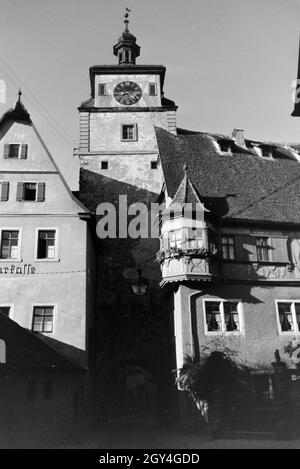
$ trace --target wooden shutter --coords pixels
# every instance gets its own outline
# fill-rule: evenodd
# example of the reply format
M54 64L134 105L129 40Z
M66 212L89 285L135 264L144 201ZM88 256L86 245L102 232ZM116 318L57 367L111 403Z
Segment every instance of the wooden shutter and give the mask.
M287 239L288 238L282 237L271 237L269 242L270 246L270 260L276 262L289 262L288 254Z
M22 144L21 147L21 156L20 154L21 159L26 159L27 157L27 148L28 148L27 144Z
M43 182L39 182L37 188L37 201L39 202L43 202L45 199L45 183Z
M240 261L244 261L253 262L257 260L256 251L255 241L255 237L253 237L249 235L236 235L234 236L235 242L235 246L236 260Z
M5 159L8 159L10 155L10 144L4 144L4 153L3 155Z
M9 182L5 181L2 181L1 183L1 187L0 200L2 201L6 201L8 200L9 192Z
M17 185L17 191L16 200L18 201L22 201L24 196L24 183L22 182L18 182Z

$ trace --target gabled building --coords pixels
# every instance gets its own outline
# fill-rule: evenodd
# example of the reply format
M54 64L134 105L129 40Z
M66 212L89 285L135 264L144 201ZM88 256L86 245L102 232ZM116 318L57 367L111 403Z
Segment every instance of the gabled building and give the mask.
M87 338L91 315L91 289L92 283L90 243L87 223L89 212L70 190L56 164L45 145L22 102L20 93L16 106L4 114L0 121L0 313L6 315L22 326L34 332L54 347L78 363L86 363Z

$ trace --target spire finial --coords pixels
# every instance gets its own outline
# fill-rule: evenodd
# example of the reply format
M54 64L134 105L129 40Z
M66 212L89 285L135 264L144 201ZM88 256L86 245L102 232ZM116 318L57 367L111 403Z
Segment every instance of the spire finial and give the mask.
M19 88L18 95L18 101L22 100L21 99L22 93L21 88Z
M186 164L183 165L183 169L184 171L186 177L187 175L188 165Z
M125 27L125 32L128 32L129 31L128 27L129 21L128 16L129 18L129 13L132 11L126 7L125 10L124 19L125 17L124 21Z

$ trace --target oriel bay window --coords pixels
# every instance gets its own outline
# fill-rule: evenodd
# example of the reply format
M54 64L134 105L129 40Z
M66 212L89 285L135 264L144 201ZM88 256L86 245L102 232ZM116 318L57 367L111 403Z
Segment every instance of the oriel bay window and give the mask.
M36 332L40 332L49 333L53 332L53 321L54 307L52 306L35 306L33 312L32 331Z
M279 333L300 333L300 301L278 301L276 302L278 318L279 326Z
M37 243L37 259L50 259L55 260L57 255L56 248L56 231L54 230L38 230Z
M0 257L2 259L18 259L19 257L19 231L17 230L2 230L1 233Z
M226 332L230 333L237 332L241 332L241 322L240 305L238 301L226 301L222 300L216 301L217 300L211 301L204 300L205 329L206 333L222 333Z

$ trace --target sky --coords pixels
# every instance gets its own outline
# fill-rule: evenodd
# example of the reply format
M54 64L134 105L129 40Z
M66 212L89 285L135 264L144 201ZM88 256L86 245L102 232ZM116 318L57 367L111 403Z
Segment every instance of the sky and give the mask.
M125 7L131 9L129 29L136 37L142 53L137 60L137 64L161 64L166 65L165 96L178 104L177 121L179 127L195 130L230 134L234 128L244 129L247 138L283 142L300 142L300 118L290 116L292 109L292 82L296 78L300 27L300 0L68 0L0 0L0 78L6 83L6 103L0 103L0 114L16 102L19 86L23 91L22 99L39 131L72 188L76 190L76 168L72 154L74 147L78 146L79 128L78 105L90 96L89 67L96 64L117 64L112 48L123 29L123 16Z

